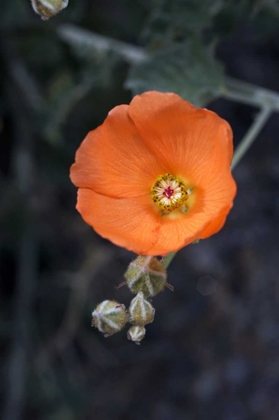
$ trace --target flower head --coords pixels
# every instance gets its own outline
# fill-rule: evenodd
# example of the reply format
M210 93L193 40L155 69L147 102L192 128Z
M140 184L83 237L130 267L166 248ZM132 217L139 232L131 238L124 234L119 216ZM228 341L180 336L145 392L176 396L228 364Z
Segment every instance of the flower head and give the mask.
M151 91L134 97L130 104L117 106L110 112L102 125L88 134L76 154L76 160L71 169L71 180L78 188L77 208L84 220L101 235L116 244L143 255L164 255L169 252L177 250L200 238L207 238L221 229L232 206L236 191L236 186L230 170L233 152L232 132L228 123L210 110L196 108L176 94Z

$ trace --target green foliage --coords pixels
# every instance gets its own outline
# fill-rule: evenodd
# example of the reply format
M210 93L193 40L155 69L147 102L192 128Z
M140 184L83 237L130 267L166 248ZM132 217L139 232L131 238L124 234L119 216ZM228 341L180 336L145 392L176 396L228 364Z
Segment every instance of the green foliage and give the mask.
M265 32L276 29L275 28L274 22L277 22L278 27L279 7L277 1L277 14L276 11L276 0L241 0L237 1L233 0L227 0L224 7L220 10L220 12L216 17L213 28L215 35L222 37L234 31L237 26L249 20L255 24L257 28L261 28L264 29L265 21L268 21L268 24L265 28Z
M214 57L213 50L213 46L205 47L197 40L190 40L180 44L175 44L167 49L153 54L144 62L140 64L132 66L126 82L126 87L131 89L134 95L149 90L156 90L164 92L174 92L198 106L204 105L209 99L219 95L223 86L223 67Z
M185 40L190 36L199 36L203 30L211 26L212 20L224 6L224 0L206 0L202 1L192 0L180 0L176 1L158 0L154 0L152 9L148 20L142 34L143 40L151 44L151 47L159 47L175 41Z
M148 46L150 53L149 57L143 62L132 66L128 75L125 86L130 89L134 95L149 90L156 90L164 92L175 92L196 105L203 106L210 100L219 95L223 90L223 66L215 59L213 45L225 35L233 31L235 27L243 21L249 19L256 19L256 23L264 29L266 16L269 16L268 23L271 15L279 14L278 5L274 0L267 1L253 0L241 0L237 3L233 0L206 0L202 1L188 0L169 1L165 0L153 0L150 10L150 14L142 33L142 39Z
M142 41L148 44L151 49L162 48L174 42L186 40L193 37L202 38L207 30L207 36L214 38L231 32L242 22L247 21L247 19L261 21L263 15L267 15L269 20L276 15L279 16L279 6L277 0L205 0L201 1L193 0L178 0L174 1L160 0L153 0L150 9L150 13L142 32L141 37Z

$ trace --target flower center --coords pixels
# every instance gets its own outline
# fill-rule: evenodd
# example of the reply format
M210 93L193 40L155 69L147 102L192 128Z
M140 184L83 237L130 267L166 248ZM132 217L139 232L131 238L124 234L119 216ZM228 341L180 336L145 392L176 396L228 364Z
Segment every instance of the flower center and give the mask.
M168 198L170 199L172 196L174 192L174 190L169 187L168 187L163 191L163 195L164 195Z
M186 202L188 198L188 194L187 189L181 179L168 173L167 174L159 176L151 189L151 196L155 204L156 204L164 211L169 213L181 206Z

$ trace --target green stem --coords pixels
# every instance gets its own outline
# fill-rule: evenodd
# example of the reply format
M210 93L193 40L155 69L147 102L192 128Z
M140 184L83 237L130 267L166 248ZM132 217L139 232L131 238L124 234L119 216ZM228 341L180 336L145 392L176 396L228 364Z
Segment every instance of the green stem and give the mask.
M275 110L279 111L279 93L245 82L234 79L226 76L225 81L225 86L222 92L222 96L228 99L238 102L244 103L261 108L267 106L271 106Z
M266 105L261 110L259 114L251 126L239 145L236 149L234 155L231 167L232 171L234 169L246 153L253 143L257 137L257 136L263 127L273 111L273 107Z
M176 252L172 252L168 254L167 255L167 256L163 258L163 263L165 268L167 268L176 254Z

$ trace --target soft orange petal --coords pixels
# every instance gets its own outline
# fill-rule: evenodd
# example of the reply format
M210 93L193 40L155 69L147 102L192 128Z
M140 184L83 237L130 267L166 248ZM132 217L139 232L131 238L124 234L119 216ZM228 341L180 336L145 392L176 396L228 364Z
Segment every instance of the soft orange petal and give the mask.
M189 217L185 216L174 220L168 219L163 220L160 227L158 237L158 241L148 251L148 255L164 255L170 252L176 251L180 249L198 239L206 224L206 223L202 214L196 214Z
M205 172L211 163L215 147L219 149L219 156L223 155L222 159L227 165L231 162L233 150L232 143L232 133L230 127L227 122L214 113L205 109L199 109L194 107L189 103L177 95L172 93L148 92L134 98L131 103L128 111L139 133L148 147L158 158L161 164L167 171L194 181L199 178L201 174Z
M198 199L199 211L203 213L205 218L209 221L214 220L217 216L228 212L228 208L231 208L236 194L236 184L231 174L229 166L223 162L220 156L216 156L216 160L212 159L212 164L204 176L201 175L200 179L197 182L196 190L199 195ZM218 155L218 150L216 147L215 155Z
M224 225L226 221L227 216L232 206L233 205L229 205L225 210L207 225L200 235L199 234L200 239L205 239L211 236L221 230Z
M82 143L76 154L76 160L74 164L71 168L70 176L72 181L77 187L90 188L98 193L105 194L112 197L136 197L142 195L147 194L158 176L164 171L142 140L137 132L133 123L127 113L128 105L122 105L113 109L109 114L102 126L90 132Z
M147 252L148 255L161 255L163 256L170 252L177 251L199 239L204 239L218 232L223 226L225 222L232 205L230 205L212 220L208 222L208 218L206 214L202 213L190 213L180 218L173 219L163 218L159 231L157 241Z
M149 199L149 196L134 198L112 198L98 194L89 189L81 188L78 191L77 208L85 221L99 234L103 237L110 240L115 244L126 248L138 254L145 254L148 249L152 247L157 240L160 221L155 212L151 211Z

